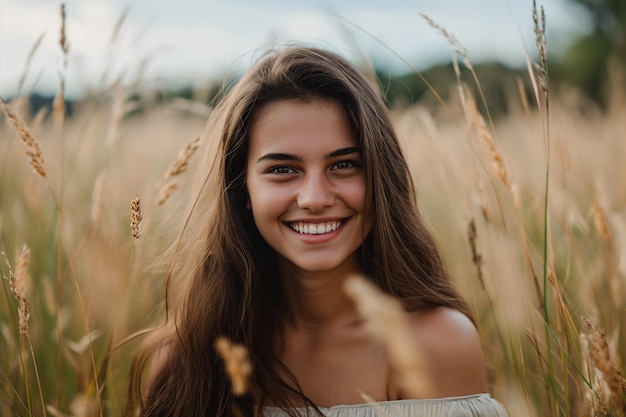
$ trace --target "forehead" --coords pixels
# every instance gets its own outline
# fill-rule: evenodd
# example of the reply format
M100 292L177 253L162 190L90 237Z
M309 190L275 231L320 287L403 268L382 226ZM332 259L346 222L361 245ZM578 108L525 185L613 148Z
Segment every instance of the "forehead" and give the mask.
M316 148L336 149L348 146L357 146L357 141L352 128L341 105L332 100L316 99L309 101L289 100L285 99L271 102L260 108L253 119L250 127L249 150L250 154L266 151L275 151L271 148L279 147L287 150L307 152L307 148L318 149Z

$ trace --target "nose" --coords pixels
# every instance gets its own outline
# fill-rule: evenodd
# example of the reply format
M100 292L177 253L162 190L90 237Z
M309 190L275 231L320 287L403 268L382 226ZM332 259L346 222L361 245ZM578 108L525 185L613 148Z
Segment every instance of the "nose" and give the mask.
M333 205L335 198L334 192L328 178L323 173L308 173L304 178L301 184L301 187L298 193L297 201L298 207L305 209L311 212L316 213L323 211L324 209Z

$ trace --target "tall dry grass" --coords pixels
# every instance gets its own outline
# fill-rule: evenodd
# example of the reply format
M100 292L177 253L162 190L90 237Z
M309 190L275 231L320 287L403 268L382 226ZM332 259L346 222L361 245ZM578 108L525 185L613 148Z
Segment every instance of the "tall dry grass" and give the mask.
M620 416L625 414L626 311L625 307L626 243L626 144L620 135L626 128L620 113L625 97L616 95L608 112L599 112L573 96L549 91L549 70L541 55L537 66L529 62L529 74L518 83L534 88L535 97L510 97L513 108L503 119L491 120L479 92L480 74L473 73L476 85L455 85L456 97L434 112L419 104L393 111L393 118L414 177L420 204L440 243L457 284L473 308L486 355L492 394L505 405L511 416ZM4 297L0 307L0 415L101 416L119 414L123 411L129 362L134 349L158 308L162 295L160 271L142 268L160 253L171 238L186 197L188 173L199 162L193 159L205 117L179 111L176 103L145 99L154 95L141 83L127 82L113 75L103 87L76 105L71 118L65 114L62 81L54 106L31 116L24 97L12 99L0 115L0 240L4 261L1 267ZM465 66L457 71L475 71L460 42L446 31ZM535 13L539 49L545 46L545 15ZM60 55L67 57L69 41L62 35Z

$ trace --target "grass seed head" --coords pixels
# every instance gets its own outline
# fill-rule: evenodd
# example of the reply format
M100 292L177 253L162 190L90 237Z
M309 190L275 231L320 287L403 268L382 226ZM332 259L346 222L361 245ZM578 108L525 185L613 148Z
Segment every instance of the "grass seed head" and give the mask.
M621 374L619 367L613 359L609 346L608 339L604 330L599 327L588 318L583 315L582 320L589 332L589 346L591 359L594 367L598 370L602 381L608 388L608 393L606 402L612 406L622 410L626 409L626 382Z
M546 20L543 5L539 14L537 7L536 0L533 0L533 8L532 15L534 26L534 32L536 36L536 44L539 52L540 64L535 65L535 69L536 69L542 90L547 93L548 92L547 71L547 51L546 28Z
M231 343L227 338L219 338L216 343L216 348L219 354L225 362L225 368L232 385L232 391L235 396L244 396L249 390L250 377L253 370L252 365L249 359L247 350L244 346Z
M610 229L608 223L607 217L597 198L596 198L593 205L594 223L599 234L605 241L611 240L611 234Z
M156 203L157 207L163 205L171 196L179 186L177 182L172 180L170 180L165 183L161 184L158 188L158 195Z
M28 331L28 324L30 317L30 310L27 296L29 283L28 269L30 265L31 256L31 252L28 246L24 245L19 255L15 272L10 272L10 288L15 297L18 302L18 321L20 334L27 335Z
M483 145L483 149L486 156L492 163L492 171L508 189L511 189L508 173L503 157L496 145L483 117L478 110L476 102L470 90L466 86L464 95L466 104L464 108L466 118L475 136L480 139Z
M31 167L41 178L45 179L47 175L44 166L44 161L39 144L23 121L19 119L15 113L14 114L1 97L0 99L0 103L7 117L9 122L17 132L27 148L26 154L29 158Z
M157 185L157 191L158 195L156 203L158 207L166 202L178 187L178 183L174 179L187 171L188 167L189 161L200 145L200 137L198 136L190 142L178 153L177 157L170 165L168 169L164 174L162 178Z
M132 235L135 240L139 239L141 236L141 230L140 230L142 219L142 214L139 196L135 196L131 201L130 205L131 209L131 223L130 221L131 231Z
M61 48L64 55L66 56L69 51L69 46L66 35L66 13L65 4L61 4L60 10L61 22L60 35L59 40L59 44Z
M432 392L432 383L429 379L425 378L427 365L424 357L419 350L419 346L412 340L408 314L404 310L399 301L379 291L372 283L361 277L354 276L347 279L344 285L344 290L356 305L357 310L366 323L373 336L379 340L385 345L394 374L400 387L408 393L419 396L428 395Z

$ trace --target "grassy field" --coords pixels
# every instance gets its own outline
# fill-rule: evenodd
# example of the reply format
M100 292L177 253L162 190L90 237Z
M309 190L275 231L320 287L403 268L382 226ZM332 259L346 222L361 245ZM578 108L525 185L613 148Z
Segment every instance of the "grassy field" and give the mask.
M601 112L572 92L545 93L550 88L543 64L519 82L536 90L533 97L510 96L510 113L492 122L478 99L459 83L455 98L433 110L419 104L393 110L394 120L414 176L420 205L442 247L455 280L474 311L486 355L492 394L505 405L511 416L625 416L626 381L623 376L626 347L626 145L626 120L621 116L626 97L616 92L607 111ZM14 98L0 114L0 243L3 256L0 313L0 416L95 416L120 415L124 408L129 361L145 330L152 326L162 298L162 275L158 268L148 268L170 242L185 210L187 191L198 158L193 151L201 144L208 106L196 101L157 100L152 91L114 82L76 104L70 118L61 102L31 115L25 97ZM614 91L625 91L616 78ZM468 60L460 71L472 71ZM130 204L139 196L140 208Z

